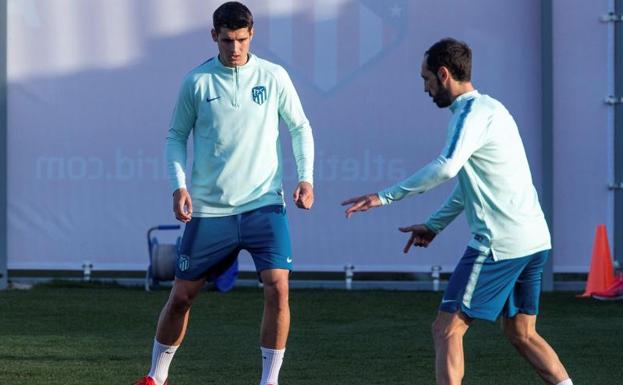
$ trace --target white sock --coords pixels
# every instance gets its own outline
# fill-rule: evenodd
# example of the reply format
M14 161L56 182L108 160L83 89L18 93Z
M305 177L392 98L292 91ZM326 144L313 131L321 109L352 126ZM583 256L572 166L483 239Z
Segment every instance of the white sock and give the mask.
M567 379L557 384L558 385L573 385L572 381L569 377L569 379Z
M151 368L148 374L156 383L156 385L163 385L167 379L170 365L174 355L179 346L169 346L160 344L157 340L154 339L152 354L152 361Z
M278 377L281 366L282 365L285 348L278 350L261 347L262 357L262 365L263 367L261 380L259 385L278 385Z

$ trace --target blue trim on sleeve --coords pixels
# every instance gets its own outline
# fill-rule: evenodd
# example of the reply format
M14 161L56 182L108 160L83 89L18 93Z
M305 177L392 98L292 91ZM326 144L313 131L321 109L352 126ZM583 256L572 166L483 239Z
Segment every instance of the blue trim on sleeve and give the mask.
M471 108L474 101L474 98L467 100L466 105L461 114L457 123L457 127L456 131L454 135L446 157L448 159L452 158L459 138L465 122L466 116L471 112Z

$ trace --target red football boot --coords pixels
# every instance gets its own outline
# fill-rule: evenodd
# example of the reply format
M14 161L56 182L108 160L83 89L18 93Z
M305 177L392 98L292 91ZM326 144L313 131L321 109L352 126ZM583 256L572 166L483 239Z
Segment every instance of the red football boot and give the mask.
M146 376L144 377L133 384L134 385L156 385L155 381L150 377L148 376ZM168 385L168 381L169 380L165 381L164 385Z

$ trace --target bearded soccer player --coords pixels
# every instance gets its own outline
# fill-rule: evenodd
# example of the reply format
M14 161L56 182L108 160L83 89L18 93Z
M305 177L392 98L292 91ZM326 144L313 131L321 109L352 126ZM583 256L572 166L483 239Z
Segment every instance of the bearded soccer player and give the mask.
M290 131L299 180L293 195L296 207L310 209L313 203L313 160L314 148L311 128L289 76L282 67L262 59L249 52L254 32L252 14L246 6L237 2L227 2L214 11L212 37L218 47L219 54L191 71L183 82L166 141L166 156L173 192L173 208L176 218L186 224L176 269L176 277L169 299L161 313L153 346L151 370L136 385L167 385L169 365L185 334L192 302L207 281L227 270L236 259L241 248L249 251L264 287L264 307L260 338L263 369L259 385L277 385L289 330L288 279L293 260L282 186L282 161L279 143L278 118L284 119ZM185 169L187 140L192 131L194 156L191 193L187 190Z
M424 223L401 228L402 232L411 234L403 252L408 252L412 245L427 247L439 233L464 210L472 233L472 238L450 279L433 326L433 333L436 358L435 364L437 385L460 385L464 374L463 338L474 318L494 321L502 314L505 335L547 384L572 385L571 380L554 350L536 331L542 272L551 247L549 230L539 203L523 145L514 119L500 102L475 90L471 82L471 50L467 44L453 39L444 39L432 45L426 53L421 67L424 89L439 108L449 108L452 113L445 146L438 157L407 179L376 194L368 194L345 201L347 215L389 204L415 194L420 194L458 175L458 182L445 204Z

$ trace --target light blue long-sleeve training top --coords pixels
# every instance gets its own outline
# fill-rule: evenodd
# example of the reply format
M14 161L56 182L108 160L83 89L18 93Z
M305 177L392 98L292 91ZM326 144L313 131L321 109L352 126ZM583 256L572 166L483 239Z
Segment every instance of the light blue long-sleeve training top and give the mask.
M405 180L380 192L379 197L384 205L414 194L423 193L458 174L458 182L451 195L443 206L426 221L426 226L439 233L464 210L471 230L474 236L468 245L484 252L491 250L495 260L518 258L551 248L549 230L539 203L521 138L515 121L503 105L491 97L472 91L457 97L450 107L453 115L449 125L446 144L441 153L436 159Z
M187 141L191 130L193 134L193 158L191 192L193 204L193 216L206 217L234 215L272 204L284 205L282 182L282 164L278 126L280 117L284 120L290 131L299 180L313 184L314 143L310 124L304 113L299 97L286 71L280 66L249 54L249 61L241 67L225 67L216 56L194 69L184 79L168 132L165 150L169 177L173 190L186 187Z

